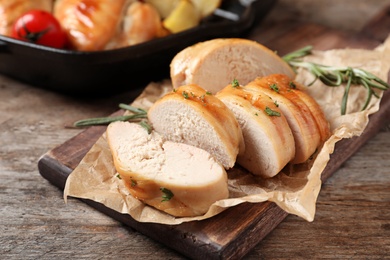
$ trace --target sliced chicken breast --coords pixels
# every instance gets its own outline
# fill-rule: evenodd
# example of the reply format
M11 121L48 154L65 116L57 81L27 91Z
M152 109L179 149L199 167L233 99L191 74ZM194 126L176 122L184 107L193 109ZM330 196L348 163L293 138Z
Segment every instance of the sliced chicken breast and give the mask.
M237 79L243 86L258 77L276 73L286 74L291 78L295 78L295 73L286 62L271 50L252 40L232 38L234 39L215 39L199 43L189 47L178 53L173 59L170 65L170 74L172 82L174 88L188 84L196 84L209 91L215 93L223 88L230 83L233 79Z
M294 137L296 150L295 156L291 163L297 164L305 162L313 155L320 144L321 140L320 132L317 126L317 122L308 106L299 97L296 93L295 84L290 78L285 75L279 74L274 74L264 77L260 77L243 87L247 91L268 95L279 107L282 112L285 116L292 131Z
M202 88L194 84L182 86L169 93L154 103L148 112L148 118L153 128L167 139L171 141L189 144L204 149L210 153L227 169L232 168L235 164L238 153L245 149L241 129L234 115L223 102Z
M219 200L225 199L229 196L226 171L223 167L214 157L204 150L189 145L167 141L155 131L149 134L140 124L125 122L116 122L110 124L107 129L107 139L113 158L115 167L132 196L147 204L167 213L178 217L197 216L206 213L211 205Z
M226 104L229 109L234 113L241 127L245 144L245 151L238 156L237 162L253 174L268 178L276 175L295 157L295 147L293 135L286 119L282 112L270 98L266 95L246 91L240 87L235 87L229 85L215 95Z

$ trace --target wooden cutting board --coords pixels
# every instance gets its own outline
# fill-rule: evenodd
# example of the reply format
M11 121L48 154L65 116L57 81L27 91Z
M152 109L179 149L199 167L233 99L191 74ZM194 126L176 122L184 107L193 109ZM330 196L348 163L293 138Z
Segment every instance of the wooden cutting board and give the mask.
M83 200L89 205L130 227L171 248L191 258L202 259L237 259L242 257L246 254L280 223L288 214L273 203L267 202L256 204L245 203L231 208L212 218L197 222L191 222L173 226L149 223L140 223L132 219L129 215L121 214L93 201ZM349 34L314 24L291 23L281 26L277 24L267 28L259 27L250 33L247 37L258 41L282 55L286 53L309 44L320 50L349 47L355 47L371 49L377 46L388 35L390 23L390 12L386 11L366 26L360 34ZM81 160L90 148L105 130L105 126L95 126L87 129L66 142L43 155L38 164L40 174L58 188L63 189L68 176ZM390 90L382 98L380 111L371 116L368 127L361 136L343 140L338 142L329 162L322 175L323 182L330 177L337 169L365 143L390 121Z

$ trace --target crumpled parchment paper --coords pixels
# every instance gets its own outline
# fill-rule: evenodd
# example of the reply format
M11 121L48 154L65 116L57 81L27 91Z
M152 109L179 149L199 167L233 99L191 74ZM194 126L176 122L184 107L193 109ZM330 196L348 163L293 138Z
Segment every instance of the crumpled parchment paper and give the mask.
M360 111L365 99L366 91L363 87L352 87L349 96L348 102L347 115L340 116L340 106L344 88L340 87L334 88L328 87L317 81L314 85L307 87L307 91L313 96L322 108L330 123L332 134L312 160L300 165L288 166L276 176L270 179L263 179L250 174L240 167L236 167L228 171L230 195L229 199L219 201L212 205L207 213L203 216L187 218L176 218L144 204L130 195L121 180L117 178L111 154L104 133L70 175L67 180L64 192L65 202L68 196L93 200L121 213L128 214L137 221L144 222L154 222L164 224L178 224L189 221L206 219L215 215L228 208L244 202L258 203L266 201L272 201L287 212L299 216L308 221L313 221L315 215L316 203L321 186L321 174L327 164L334 149L336 142L342 139L361 135L369 120L368 116L378 111L380 99L373 97L367 109ZM365 69L386 81L390 65L390 39L374 50L354 49L343 49L324 51L316 51L305 60L332 66L347 66ZM133 106L147 109L160 97L173 89L168 80L167 81L149 84L141 95L134 101ZM296 80L306 85L312 82L313 78L306 70L299 70Z

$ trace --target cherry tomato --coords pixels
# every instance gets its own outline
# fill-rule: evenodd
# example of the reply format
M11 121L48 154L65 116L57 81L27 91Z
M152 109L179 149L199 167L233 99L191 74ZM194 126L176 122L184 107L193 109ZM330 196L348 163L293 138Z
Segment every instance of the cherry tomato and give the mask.
M27 12L17 19L13 27L12 32L12 37L17 39L51 47L58 48L63 48L66 44L67 39L66 35L57 19L50 13L42 10L32 10Z

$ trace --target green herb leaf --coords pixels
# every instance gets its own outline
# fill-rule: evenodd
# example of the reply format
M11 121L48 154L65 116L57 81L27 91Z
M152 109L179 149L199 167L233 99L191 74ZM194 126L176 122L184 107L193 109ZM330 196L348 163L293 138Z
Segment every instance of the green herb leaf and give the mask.
M185 91L183 91L182 94L185 99L188 99L189 97L188 93Z
M312 53L312 51L313 47L309 45L294 51L290 53L283 56L282 58L287 62L289 62L293 60L296 60L303 57L308 55Z
M265 111L267 115L271 116L275 116L279 117L281 116L280 112L276 111L275 111L271 109L267 106L266 105Z
M231 83L232 87L235 88L239 87L240 85L237 79L233 79L233 81Z
M292 89L296 89L296 84L292 81L289 82L289 87Z
M274 90L275 92L279 93L279 89L277 84L273 83L275 84L271 84L270 87L270 89Z
M167 189L168 188L161 187L160 189L162 192L163 193L162 198L162 202L169 201L174 195L171 190Z
M120 102L119 107L125 110L127 110L137 114L147 114L147 111L143 109L134 107L130 105L122 103L121 104Z
M145 121L141 121L139 124L149 133L147 134L151 134L152 130L152 127Z

